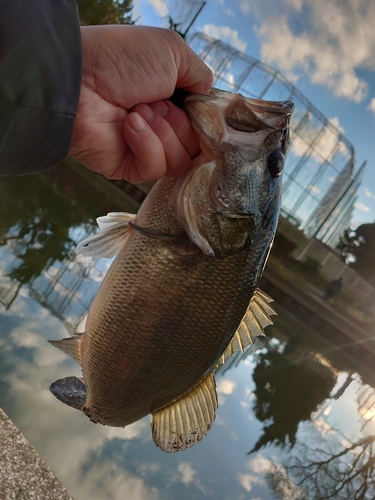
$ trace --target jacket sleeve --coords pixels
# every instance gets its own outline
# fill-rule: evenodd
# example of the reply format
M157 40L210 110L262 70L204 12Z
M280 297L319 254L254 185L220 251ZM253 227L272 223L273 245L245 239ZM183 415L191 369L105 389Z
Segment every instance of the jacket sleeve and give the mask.
M57 163L68 153L79 97L82 69L82 51L76 0L0 0L0 174L5 175L33 173L47 169Z

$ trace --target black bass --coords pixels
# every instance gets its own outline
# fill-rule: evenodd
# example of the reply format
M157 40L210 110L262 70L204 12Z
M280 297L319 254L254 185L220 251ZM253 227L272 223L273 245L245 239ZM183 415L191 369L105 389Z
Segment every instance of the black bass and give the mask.
M98 219L101 232L79 243L77 252L98 257L111 257L117 254L89 310L85 333L52 343L81 363L83 378L68 377L51 384L51 391L61 401L80 410L93 421L106 425L124 427L151 413L153 438L158 447L168 452L182 451L200 441L212 426L217 406L214 371L235 350L243 349L271 323L270 315L275 313L270 305L271 299L257 288L275 234L281 198L281 175L289 144L289 122L294 105L290 102L275 102L256 100L214 89L210 95L188 95L183 104L200 141L201 151L186 174L177 178L165 177L155 184L136 215L112 213Z

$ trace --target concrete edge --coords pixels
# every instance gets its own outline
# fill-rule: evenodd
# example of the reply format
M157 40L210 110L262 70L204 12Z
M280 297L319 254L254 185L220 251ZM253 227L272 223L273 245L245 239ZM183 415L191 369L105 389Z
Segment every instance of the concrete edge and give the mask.
M54 474L1 408L0 409L0 500L9 500L13 499L22 500L28 500L32 499L39 500L73 500L73 498L62 485Z

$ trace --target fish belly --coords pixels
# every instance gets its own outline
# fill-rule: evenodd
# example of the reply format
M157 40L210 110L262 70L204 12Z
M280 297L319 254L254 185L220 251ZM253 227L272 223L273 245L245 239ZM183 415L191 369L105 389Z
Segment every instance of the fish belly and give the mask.
M88 317L82 363L83 376L89 390L86 405L86 412L92 420L111 425L124 426L172 402L191 389L211 370L227 346L244 314L256 286L246 270L248 266L248 252L243 252L221 259L203 255L198 249L180 245L173 245L135 233L127 245L123 248L110 268L92 305Z

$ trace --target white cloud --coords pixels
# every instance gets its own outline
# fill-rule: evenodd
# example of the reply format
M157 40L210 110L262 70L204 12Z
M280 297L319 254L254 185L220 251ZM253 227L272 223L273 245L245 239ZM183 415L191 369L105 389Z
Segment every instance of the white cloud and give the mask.
M168 4L162 0L148 0L148 2L154 9L157 14L162 17L166 17L168 14Z
M302 9L303 4L303 0L286 0L286 3L292 7L296 10L300 12Z
M312 115L307 118L305 126L303 130L303 139L296 134L292 134L291 141L291 151L295 156L300 157L304 155L308 150L310 144L315 144L312 153L312 156L316 161L320 162L324 159L328 158L333 151L340 154L344 157L348 158L350 154L347 145L339 139L340 137L339 132L344 133L344 129L341 125L338 117L334 117L329 120L333 127L326 126L320 135L319 132L322 126L321 122L315 123L313 119ZM319 134L319 138L315 141L317 134Z
M337 129L343 134L344 134L345 130L340 124L339 122L339 118L337 117L332 117L334 118L330 118L329 120L333 126Z
M189 462L182 462L178 465L178 469L180 476L174 479L180 480L184 485L193 484L205 495L206 494L204 486L198 478L196 478L197 472L191 465Z
M248 15L251 13L252 13L252 4L250 1L246 0L242 0L240 3L240 8L243 14Z
M222 7L225 14L225 15L233 17L235 16L235 12L229 7L226 6L224 2L224 0L216 0L221 6Z
M369 212L370 210L370 208L361 202L357 202L359 203L355 203L355 208L359 209L360 210L365 212Z
M349 0L345 2L338 0L288 0L274 0L271 13L257 1L253 7L250 2L244 0L241 4L242 13L250 15L259 15L261 20L257 33L261 43L261 57L263 61L276 66L295 83L302 74L307 74L312 82L327 87L338 97L344 97L355 102L360 102L366 97L368 89L367 84L356 74L359 68L375 69L375 31L373 27L375 16L375 3L371 0ZM370 110L375 111L375 101L371 101Z
M308 144L305 141L295 134L294 133L291 143L291 150L295 156L299 157L303 156L308 148Z
M151 439L151 435L149 432L150 420L149 416L132 424L124 428L112 427L105 427L105 433L108 439L112 439L116 438L121 439L132 439L142 437L145 435Z
M247 492L250 492L253 484L262 484L263 482L259 477L252 474L241 474L240 476L239 474L239 479L240 483Z
M319 195L321 192L319 188L317 186L313 185L309 185L308 188L309 190L315 194Z
M371 113L372 111L375 117L375 98L372 98L372 99L368 107L367 106L367 110L371 111Z
M364 192L365 196L370 198L375 199L375 195L369 190L370 189L364 188Z
M242 487L248 492L252 490L252 485L257 484L263 484L264 480L262 476L267 473L270 469L272 465L271 461L259 454L256 458L250 459L246 464L247 469L251 471L250 473L239 474L238 479Z
M237 385L238 384L234 381L229 379L221 379L218 385L217 390L220 394L221 393L228 395L232 394L236 391Z
M178 470L181 474L181 482L185 484L188 484L194 481L194 477L196 474L196 472L188 462L181 462L178 467Z
M160 497L156 488L146 486L143 480L134 476L121 466L110 460L105 460L95 463L91 466L85 475L85 488L78 490L81 494L80 498L89 498L93 499L102 498L110 498L114 500L132 499L133 500L159 500Z
M250 460L246 463L246 467L252 472L238 475L239 482L246 491L250 493L252 486L256 484L263 485L265 482L264 476L268 476L267 483L269 482L270 477L276 486L275 492L278 498L285 500L305 498L304 491L294 484L289 477L287 471L284 466L280 464L275 456L273 456L271 461L260 454L255 458Z
M211 24L205 24L202 30L205 34L213 38L218 39L224 42L228 43L238 50L244 52L248 43L239 38L238 30L234 30L226 26L218 26Z
M268 472L272 463L271 461L261 455L259 455L259 456L253 459L249 460L248 465L249 469L258 474L263 474L267 472Z
M263 1L257 2L253 0L242 0L240 3L240 7L241 11L245 14L257 14L264 13L262 14L269 13L269 4ZM290 7L298 11L301 11L303 4L304 0L283 0L278 6L279 10L284 11ZM274 1L272 5L276 7L277 1Z

